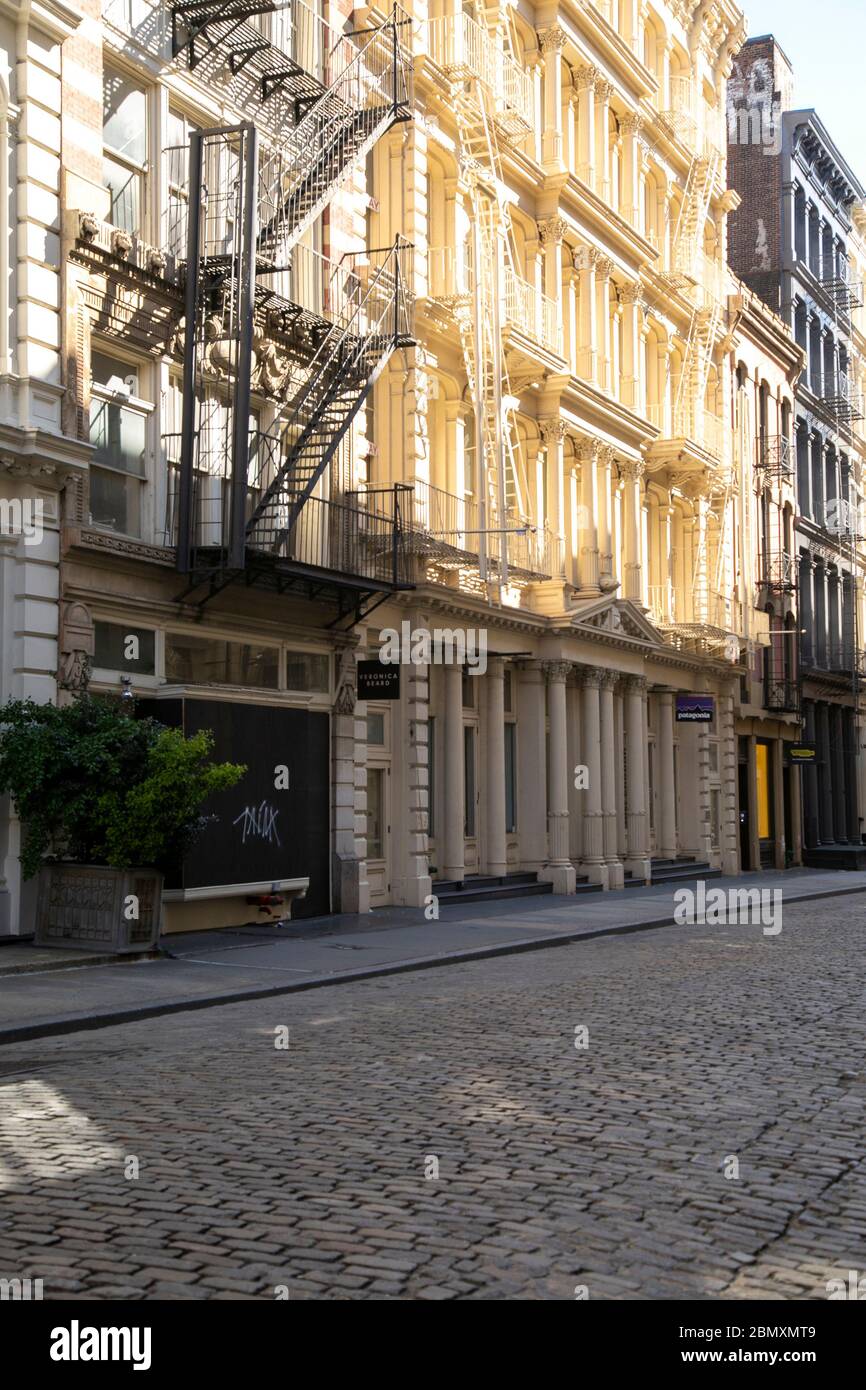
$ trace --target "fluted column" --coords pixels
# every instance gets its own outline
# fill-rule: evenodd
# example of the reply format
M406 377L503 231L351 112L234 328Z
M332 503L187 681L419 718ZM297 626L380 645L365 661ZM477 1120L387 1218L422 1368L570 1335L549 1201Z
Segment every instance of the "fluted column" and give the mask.
M625 868L637 878L649 882L651 877L645 753L647 742L647 680L640 676L629 676L624 683L624 698L627 818L627 835L628 851Z
M623 867L617 852L617 794L618 772L616 754L614 703L614 688L618 680L618 672L605 670L602 674L600 685L600 731L603 829L603 852L608 871L608 885L611 889L622 888L624 879Z
M462 670L458 664L444 666L445 702L445 733L444 754L445 798L442 875L445 879L462 881L465 873L464 827L465 819L465 804L462 687Z
M566 33L556 25L539 31L538 35L544 62L544 125L542 141L542 161L546 169L563 170L561 53L566 43Z
M576 877L569 853L568 777L570 771L568 761L566 697L566 682L572 665L564 661L554 661L543 664L548 683L548 709L550 740L548 803L548 827L549 861L546 868L539 877L552 883L556 894L574 893Z
M501 657L489 657L486 675L487 706L486 751L486 809L487 875L504 875L507 871L506 834L504 717L504 663Z
M599 451L599 520L598 524L599 536L599 586L603 592L611 592L618 587L613 571L613 481L614 449L608 445L602 445Z
M582 716L583 760L587 768L587 787L585 793L583 820L583 868L590 880L607 888L609 884L609 875L604 853L604 821L602 805L602 766L600 700L600 686L605 673L599 668L583 668L581 700Z
M595 191L606 201L612 201L610 182L610 124L609 115L611 98L614 92L614 86L604 78L595 82L596 114L596 146Z
M660 858L674 859L677 853L674 754L674 696L672 691L663 690L658 693L658 715L659 828L658 845L658 854Z

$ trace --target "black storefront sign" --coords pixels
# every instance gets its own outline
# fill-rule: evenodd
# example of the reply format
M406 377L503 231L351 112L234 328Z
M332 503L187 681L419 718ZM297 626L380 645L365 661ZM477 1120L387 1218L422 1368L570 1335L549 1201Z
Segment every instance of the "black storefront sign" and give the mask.
M362 700L397 700L400 696L400 666L395 664L383 664L377 660L358 661L357 670L357 699Z
M817 751L815 745L791 744L788 748L789 759L791 763L812 763L816 761Z

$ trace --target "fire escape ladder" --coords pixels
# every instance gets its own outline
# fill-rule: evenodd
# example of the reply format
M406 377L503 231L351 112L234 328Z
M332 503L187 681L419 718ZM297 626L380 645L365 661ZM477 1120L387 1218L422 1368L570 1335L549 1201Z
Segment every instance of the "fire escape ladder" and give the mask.
M407 59L399 42L398 20L374 30L336 79L293 128L286 131L280 146L261 160L259 174L259 228L255 250L269 270L281 268L291 250L334 195L335 191L391 124L409 118Z
M187 233L183 403L174 516L178 569L193 576L210 575L212 586L247 568L256 549L274 558L293 558L291 538L302 513L393 349L411 344L411 249L398 238L392 247L345 257L321 290L321 310L309 310L296 273L300 239L347 176L390 124L411 117L411 63L401 38L408 20L396 6L390 19L369 30L338 35L324 57L321 81L271 44L266 59L248 48L249 33L238 34L247 18L288 9L254 0L227 0L221 5L191 1L176 7L176 43L192 65L223 51L233 74L256 62L263 71L259 101L267 143L260 153L258 119L194 132L191 138ZM290 385L271 389L272 424L261 430L251 416L252 381L259 355L253 336L264 328L263 314L307 317L312 354L289 374ZM323 537L335 524L357 526L344 503L317 498ZM306 564L329 569L327 543L306 550ZM367 558L359 548L354 560L363 566Z
M468 385L475 413L478 498L480 503L479 567L482 581L494 576L498 586L508 583L508 548L507 523L512 502L516 514L524 511L527 491L522 485L521 472L505 407L511 390L502 345L502 273L515 275L510 218L502 193L502 165L495 125L496 97L478 77L466 74L453 87L463 165L471 189L473 225L471 296L457 305L457 316Z
M361 281L341 317L324 336L294 397L270 431L258 439L259 472L249 480L253 496L259 497L246 525L247 544L257 550L280 556L286 551L305 504L313 494L351 424L394 349L409 345L411 308L405 260L411 248L398 240L365 286Z

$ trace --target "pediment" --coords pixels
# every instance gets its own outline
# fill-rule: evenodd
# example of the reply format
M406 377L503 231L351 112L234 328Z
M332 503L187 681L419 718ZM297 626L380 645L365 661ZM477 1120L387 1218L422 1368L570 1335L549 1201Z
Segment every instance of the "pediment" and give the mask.
M630 601L604 596L575 604L570 616L571 627L577 631L585 630L588 635L603 632L617 638L655 647L664 646L664 639L639 607Z

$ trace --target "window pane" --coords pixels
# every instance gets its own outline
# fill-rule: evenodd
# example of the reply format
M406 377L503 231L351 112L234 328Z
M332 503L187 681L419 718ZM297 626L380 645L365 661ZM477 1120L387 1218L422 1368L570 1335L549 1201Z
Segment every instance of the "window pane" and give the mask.
M94 623L95 642L94 663L96 667L125 672L154 675L155 671L155 635L153 631L98 621Z
M205 684L209 683L278 688L278 648L229 642L219 639L180 634L168 634L166 638L166 679L173 683Z
M373 713L367 715L367 744L377 746L383 746L385 742L384 721L384 715L380 713Z
M140 477L145 473L146 417L139 412L117 403L92 398L90 414L90 442L96 447L94 462Z
M140 504L141 484L137 480L92 466L90 474L90 512L92 524L106 527L118 532L132 536L140 536Z
M106 156L103 160L103 184L110 192L110 207L108 220L115 227L133 234L139 233L141 218L141 175Z
M144 92L123 75L105 70L103 85L103 143L127 159L140 164L144 163L147 157L146 136L146 98Z
M138 367L104 352L94 351L91 358L91 373L93 382L115 391L124 391L136 396L140 395L140 380Z
M330 659L328 655L289 650L286 655L286 681L288 689L299 692L326 693L330 690Z

